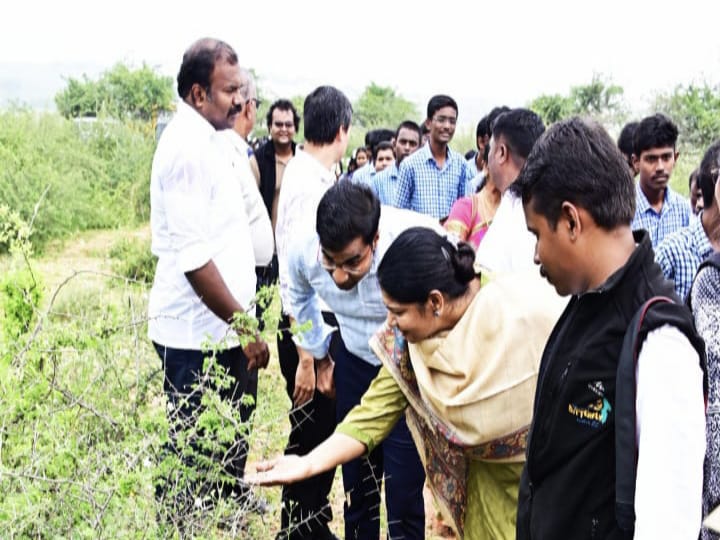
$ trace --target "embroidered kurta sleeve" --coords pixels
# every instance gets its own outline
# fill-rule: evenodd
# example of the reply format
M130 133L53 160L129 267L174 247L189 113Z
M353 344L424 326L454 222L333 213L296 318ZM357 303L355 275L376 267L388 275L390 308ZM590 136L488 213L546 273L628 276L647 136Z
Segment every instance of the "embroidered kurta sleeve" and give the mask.
M407 399L388 370L383 366L362 398L360 404L354 407L337 427L336 432L345 434L365 444L369 453L381 442L386 438L408 405Z

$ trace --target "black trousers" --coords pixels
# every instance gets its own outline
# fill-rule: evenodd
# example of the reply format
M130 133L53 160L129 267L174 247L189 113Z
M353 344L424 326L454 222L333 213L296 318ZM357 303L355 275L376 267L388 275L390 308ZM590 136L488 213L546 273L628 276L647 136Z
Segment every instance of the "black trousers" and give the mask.
M245 435L239 432L234 440L220 451L208 451L198 440L204 433L196 428L197 419L202 410L201 401L203 392L202 385L197 386L203 375L203 363L209 354L198 350L176 349L153 343L164 367L164 378L163 387L168 400L168 414L170 437L167 449L178 455L185 464L197 468L199 474L192 490L205 490L219 487L223 495L227 495L234 490L237 494L244 489L240 481L243 477L248 451L248 441ZM233 408L238 411L243 422L248 423L254 410L257 393L257 369L247 371L247 358L239 346L217 353L217 365L230 376L230 385L216 388L212 381L203 382L217 391L221 399L231 403ZM211 458L215 466L219 465L222 472L232 478L232 482L221 482L217 480L218 470L199 464L197 459L189 457L192 453L178 446L178 436L189 436L192 450ZM252 396L252 400L243 399L243 396Z
M333 518L329 497L335 473L334 469L308 479L282 487L282 500L281 531L277 538L292 540L317 540L331 538L327 523ZM289 417L291 428L285 453L303 455L308 453L332 434L336 425L335 401L315 390L313 399L297 409L291 409ZM296 371L299 361L296 347L288 330L290 321L284 316L281 323L282 332L277 341L277 347L281 371L286 382L287 394L291 401L294 390ZM336 325L335 317L329 313L323 313L325 320L328 324ZM336 331L331 342L331 352L340 338Z
M277 540L323 540L334 538L327 525L333 518L329 497L335 472L332 470L302 481L282 487L281 530L277 536ZM336 425L336 412L335 401L315 391L313 399L299 408L291 408L289 415L291 428L285 453L303 455L308 453L332 434ZM288 316L282 316L279 327L281 331L277 339L277 349L281 372L286 382L286 392L292 404L295 383L295 376L299 361L296 347L289 332L290 322ZM271 285L278 280L278 266L277 257L275 254L270 264L265 267L256 267L257 288ZM323 317L328 324L338 326L335 317L330 313L324 313ZM336 331L331 342L331 353L340 338ZM262 310L258 305L257 313L258 319L262 321Z

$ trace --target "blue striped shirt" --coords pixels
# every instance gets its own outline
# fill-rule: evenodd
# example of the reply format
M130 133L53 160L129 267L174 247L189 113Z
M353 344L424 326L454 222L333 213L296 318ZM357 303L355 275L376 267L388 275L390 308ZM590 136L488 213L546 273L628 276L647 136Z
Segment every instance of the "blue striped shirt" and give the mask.
M698 217L691 220L691 224L665 237L655 250L656 261L660 266L665 277L675 282L675 289L680 298L684 300L689 292L695 275L700 264L714 252L713 248L706 234L701 221L702 212Z
M380 201L384 205L393 205L398 177L398 168L395 162L385 169L377 174L371 179L370 184Z
M351 179L353 183L360 183L365 185L369 185L371 180L376 174L376 172L374 164L368 161L365 165L358 169L354 172Z
M653 209L638 182L636 186L636 209L634 218L631 225L633 230L646 229L649 233L653 248L657 247L665 236L689 225L692 214L688 200L676 193L668 186L665 193L665 199L660 214Z
M417 212L433 216L438 219L444 218L448 215L453 203L458 199L472 193L471 181L473 176L464 156L448 148L445 162L441 169L432 155L429 144L427 144L403 160L400 165L394 203L396 207L410 209Z

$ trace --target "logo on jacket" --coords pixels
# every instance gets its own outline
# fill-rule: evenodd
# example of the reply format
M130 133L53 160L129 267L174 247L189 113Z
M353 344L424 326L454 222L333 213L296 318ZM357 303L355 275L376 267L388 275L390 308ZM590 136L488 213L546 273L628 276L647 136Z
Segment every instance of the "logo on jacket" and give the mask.
M588 388L597 398L590 403L585 408L572 403L568 403L568 412L575 417L577 422L593 428L599 428L606 423L612 407L604 395L605 390L601 380L588 384Z

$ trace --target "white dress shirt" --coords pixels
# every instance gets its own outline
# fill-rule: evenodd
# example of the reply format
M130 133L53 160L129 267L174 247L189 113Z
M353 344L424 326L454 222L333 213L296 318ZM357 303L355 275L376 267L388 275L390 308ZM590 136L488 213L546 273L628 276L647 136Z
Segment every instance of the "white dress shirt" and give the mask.
M235 332L229 332L229 325L212 313L194 291L185 274L213 261L231 294L246 309L255 295L255 263L248 219L244 209L242 188L213 126L187 104L180 102L177 113L163 132L154 156L151 175L151 213L152 251L159 259L149 301L148 336L155 342L171 348L198 350L208 341L218 342L227 336L229 346L237 343ZM252 316L255 310L249 309L248 314Z
M522 201L508 190L503 195L493 220L477 250L476 261L481 267L496 273L501 272L523 271L534 267L535 237L527 229Z
M272 227L268 214L251 168L248 156L249 145L233 128L219 132L220 138L227 146L228 156L236 173L242 189L245 212L248 216L256 263L259 266L265 266L270 263L274 252L274 243Z
M635 502L635 540L658 539L697 540L700 530L702 515L703 463L706 448L705 429L705 408L702 390L702 374L697 353L683 333L676 328L666 325L649 333L638 358L636 407L638 450Z
M304 243L307 239L316 235L316 216L318 204L327 190L336 182L335 174L312 156L298 148L294 157L289 160L285 170L279 196L275 234L278 260L280 294L284 312L293 315L290 311L288 261L291 244Z

